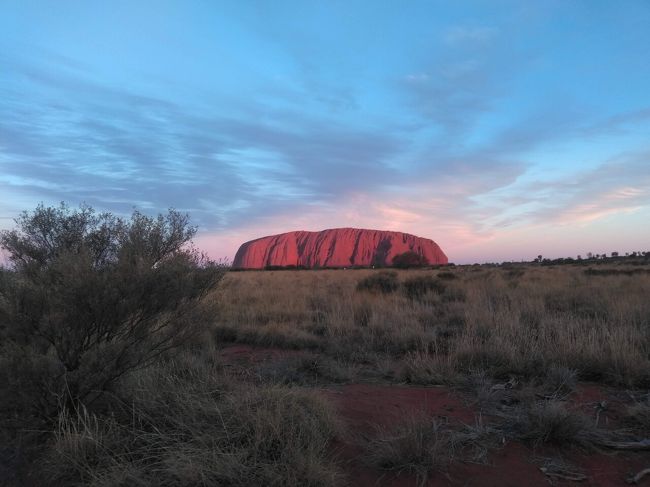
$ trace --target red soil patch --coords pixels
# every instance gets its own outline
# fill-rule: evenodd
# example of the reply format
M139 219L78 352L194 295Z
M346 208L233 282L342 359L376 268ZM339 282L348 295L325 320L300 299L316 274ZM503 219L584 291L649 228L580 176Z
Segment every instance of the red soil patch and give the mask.
M357 443L359 439L372 435L375 427L388 427L408 415L422 413L445 420L468 422L474 421L474 413L463 404L463 400L445 388L406 387L394 385L352 384L323 389L324 395L332 400L349 428L349 438L344 442L338 442L333 448L344 463L351 485L362 487L380 485L384 486L403 487L416 485L416 479L412 476L397 476L374 469L365 465L361 459L362 449Z
M356 431L365 432L374 425L389 425L406 415L421 412L443 419L455 419L464 422L474 422L474 413L465 406L461 398L455 395L449 389L442 387L410 387L395 385L351 384L326 389L323 391L337 406L341 414Z
M349 437L335 443L333 450L343 464L349 479L349 485L361 487L381 486L394 487L417 486L415 476L403 474L398 476L365 465L362 459L363 451L359 440L373 435L376 427L388 428L409 415L421 413L452 423L474 424L475 412L468 405L466 399L444 387L412 387L396 385L364 384L349 384L321 389L322 393L336 406L348 429ZM503 448L490 452L488 465L454 462L446 473L433 473L428 486L471 487L547 487L551 485L562 487L574 486L605 487L627 485L625 479L650 465L650 456L646 453L588 454L577 450L544 448L532 449L518 442L508 442ZM592 384L580 384L568 399L567 406L593 417L598 413L600 427L619 428L624 409L631 399L623 391ZM224 364L245 368L265 362L280 361L289 357L300 357L310 352L234 344L219 351ZM588 477L584 482L577 482L547 477L539 470L543 458L562 458L581 469ZM650 479L643 479L650 486Z
M493 452L489 456L489 465L456 462L451 466L448 479L432 479L429 485L436 485L490 487L548 487L549 483L536 465L530 460L531 454L530 450L520 443L510 442L501 449Z
M334 444L334 450L342 461L349 478L350 485L362 487L379 486L402 487L418 485L415 476L403 474L398 476L372 468L364 464L358 439L372 435L375 427L389 428L396 422L408 415L420 412L452 422L474 423L475 413L467 407L463 399L448 389L364 384L354 384L324 389L323 393L335 404L346 423L350 435L345 441ZM642 453L608 454L585 454L575 450L556 451L550 448L532 449L518 442L508 442L504 447L490 453L488 465L454 462L447 473L433 473L428 486L525 487L572 486L579 485L593 487L624 486L626 477L650 465L650 456ZM553 482L540 471L541 457L561 457L584 471L588 478L579 483L553 477ZM611 400L612 395L595 386L586 385L579 388L572 401L576 407L590 407L594 403Z

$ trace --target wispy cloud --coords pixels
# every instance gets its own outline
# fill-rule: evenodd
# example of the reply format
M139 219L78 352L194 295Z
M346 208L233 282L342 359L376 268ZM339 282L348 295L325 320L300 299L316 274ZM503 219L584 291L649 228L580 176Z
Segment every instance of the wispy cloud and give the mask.
M485 43L493 39L498 34L498 28L482 26L480 27L458 26L447 29L443 37L446 44L455 45L465 43Z
M613 215L633 212L650 207L650 151L642 151L633 153L624 153L596 167L591 167L553 178L542 180L535 180L512 186L502 195L492 195L496 217L491 223L494 227L513 224L524 225L583 225ZM506 215L514 209L519 210L507 217Z
M25 104L19 93L11 93L0 101L0 111L8 116L0 118L0 146L2 150L0 182L9 194L22 192L41 199L83 201L126 212L133 205L156 209L172 206L189 211L208 229L221 228L279 211L288 206L323 201L333 201L352 189L365 188L395 180L395 173L386 164L403 142L385 133L374 133L347 126L336 126L297 112L269 108L251 103L247 111L258 111L258 117L239 118L230 116L206 115L161 99L139 96L81 78L72 78L67 72L51 73L18 64L13 66L14 76L43 90L38 100Z

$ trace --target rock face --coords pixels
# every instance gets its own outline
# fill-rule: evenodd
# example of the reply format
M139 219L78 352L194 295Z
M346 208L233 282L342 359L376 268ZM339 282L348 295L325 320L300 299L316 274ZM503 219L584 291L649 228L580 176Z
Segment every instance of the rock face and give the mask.
M391 265L395 255L408 251L413 251L425 257L430 264L448 264L447 257L437 244L431 240L400 232L346 228L338 228L317 232L297 231L260 238L242 244L235 257L232 267L242 269L260 269L271 266L336 267Z

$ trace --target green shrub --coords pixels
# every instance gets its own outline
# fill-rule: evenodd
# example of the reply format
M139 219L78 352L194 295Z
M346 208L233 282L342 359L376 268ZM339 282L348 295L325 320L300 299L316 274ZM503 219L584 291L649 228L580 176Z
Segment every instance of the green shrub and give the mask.
M381 271L380 272L369 275L358 282L356 289L359 291L366 291L384 293L390 293L394 292L398 289L399 285L396 271Z
M75 410L83 403L87 405L95 401L128 371L147 366L193 337L205 320L200 302L224 275L224 267L210 261L188 245L197 230L189 224L188 217L172 210L167 215L150 218L136 211L128 221L107 213L97 214L88 205L74 211L63 203L58 208L38 206L33 213L25 212L17 219L17 229L0 233L0 245L8 252L13 271L11 277L0 280L0 328L3 334L2 367L0 374L5 378L0 385L0 411L2 418L14 421L22 417L29 426L37 419L54 421L63 406Z

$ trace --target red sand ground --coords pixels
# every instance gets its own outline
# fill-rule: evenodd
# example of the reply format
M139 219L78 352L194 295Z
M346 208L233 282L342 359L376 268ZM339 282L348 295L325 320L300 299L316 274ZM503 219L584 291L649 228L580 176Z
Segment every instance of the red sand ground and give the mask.
M636 473L650 465L650 455L636 454L586 454L571 450L559 452L548 448L534 450L518 442L508 442L504 447L489 454L489 465L454 462L446 474L433 474L429 486L531 487L566 486L577 484L567 480L556 480L552 485L539 468L542 462L533 460L540 457L560 457L582 469L589 478L579 485L594 487L623 486L630 473ZM353 435L365 435L372 432L374 425L390 428L395 422L414 412L423 411L434 417L471 425L475 420L475 413L466 406L462 398L446 388L430 388L387 385L352 384L324 390L325 395L335 403ZM407 475L395 476L365 466L360 458L361 449L352 443L335 446L344 462L352 485L361 487L380 486L403 487L417 485L416 478ZM586 393L579 397L590 401L594 399L602 400L603 393L596 390L594 385L579 388Z
M379 486L394 487L417 486L416 477L408 475L397 476L366 466L361 459L362 451L358 440L371 434L377 426L388 428L407 415L422 412L446 421L472 424L475 420L475 414L460 395L444 387L418 387L376 384L350 384L323 388L322 393L334 403L348 428L349 437L334 444L333 451L341 460L348 475L350 485L361 487ZM427 484L431 486L474 487L526 487L571 486L606 487L627 485L625 479L650 465L650 455L646 453L588 453L567 449L561 451L548 448L535 450L517 442L508 442L505 446L489 455L489 465L454 462L447 473L435 473ZM620 392L593 384L581 384L571 398L570 405L595 416L594 406L605 401L607 408L600 413L600 420L607 426L617 425L624 406ZM237 345L223 349L221 355L224 362L242 365L247 362L253 364L281 359L302 352ZM581 482L556 479L552 481L539 470L541 462L536 458L560 457L582 469L588 478ZM650 478L645 477L640 485L650 485Z

